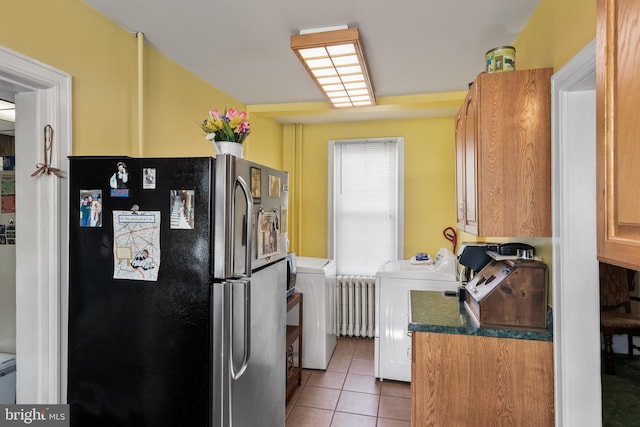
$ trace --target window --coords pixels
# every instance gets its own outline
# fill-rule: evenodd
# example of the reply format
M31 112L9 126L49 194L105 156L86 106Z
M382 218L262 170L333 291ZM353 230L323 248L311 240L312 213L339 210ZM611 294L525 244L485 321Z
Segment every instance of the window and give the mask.
M398 138L339 141L330 141L329 158L329 256L336 260L338 274L374 275L381 265L388 260L403 259L403 138Z

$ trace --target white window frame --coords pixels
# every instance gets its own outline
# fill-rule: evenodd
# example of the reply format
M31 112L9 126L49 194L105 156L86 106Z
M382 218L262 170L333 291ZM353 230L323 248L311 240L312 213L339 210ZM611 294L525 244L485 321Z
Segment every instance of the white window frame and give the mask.
M396 216L398 220L396 229L397 239L396 258L399 260L404 259L404 137L389 137L387 138L374 138L339 140L330 140L328 146L328 249L328 258L335 259L335 228L334 219L335 215L334 174L334 152L336 144L372 142L395 142L396 151L397 191L397 209Z

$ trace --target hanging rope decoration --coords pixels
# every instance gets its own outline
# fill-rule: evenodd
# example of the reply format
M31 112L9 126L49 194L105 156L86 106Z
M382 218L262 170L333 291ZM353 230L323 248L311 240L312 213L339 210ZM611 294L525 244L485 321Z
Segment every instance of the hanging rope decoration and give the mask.
M35 166L38 168L35 172L30 175L33 177L42 174L53 174L58 177L62 177L60 170L51 166L50 165L52 155L53 141L53 135L54 131L51 125L46 125L44 129L44 163L39 163Z

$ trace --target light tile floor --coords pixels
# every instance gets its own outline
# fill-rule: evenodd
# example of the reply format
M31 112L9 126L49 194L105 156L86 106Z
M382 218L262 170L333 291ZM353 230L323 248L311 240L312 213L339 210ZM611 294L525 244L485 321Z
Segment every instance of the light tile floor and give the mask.
M374 376L374 343L373 339L349 338L339 338L327 370L302 370L302 384L294 392L286 408L286 427L410 427L410 383L390 381L379 381Z

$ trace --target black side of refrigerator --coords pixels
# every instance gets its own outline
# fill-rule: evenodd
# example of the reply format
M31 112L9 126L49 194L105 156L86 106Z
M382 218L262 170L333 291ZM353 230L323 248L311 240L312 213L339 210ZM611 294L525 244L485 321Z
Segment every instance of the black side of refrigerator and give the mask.
M213 181L215 162L212 158L156 159L140 159L116 157L71 157L70 162L70 227L68 397L71 427L127 426L144 427L209 426L211 416L210 377L210 306L212 263ZM114 240L122 238L113 234L122 230L114 226L114 211L131 211L136 204L141 212L154 212L160 216L159 237L159 266L140 260L137 269L142 275L157 267L157 281L114 278L115 259ZM176 228L177 220L172 220L177 192L191 190L192 227ZM82 224L80 207L84 196L95 191L101 203L101 218L94 224ZM116 189L112 198L110 179L118 169L118 162L124 162L128 176L125 189ZM150 232L130 236L138 239L151 236ZM117 261L133 266L134 259ZM140 248L149 242L135 242Z

